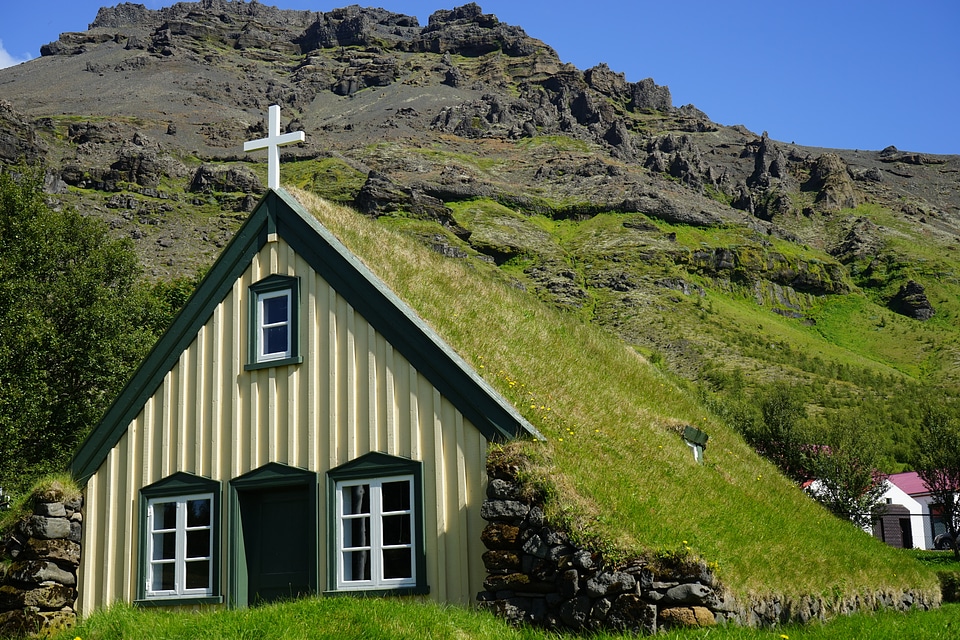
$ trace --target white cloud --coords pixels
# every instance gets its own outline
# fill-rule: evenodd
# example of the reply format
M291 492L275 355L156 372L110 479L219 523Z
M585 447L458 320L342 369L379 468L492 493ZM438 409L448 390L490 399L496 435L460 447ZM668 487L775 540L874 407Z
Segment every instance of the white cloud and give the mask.
M13 56L4 49L2 41L0 41L0 69L12 66L26 61L31 58L28 56L21 58Z

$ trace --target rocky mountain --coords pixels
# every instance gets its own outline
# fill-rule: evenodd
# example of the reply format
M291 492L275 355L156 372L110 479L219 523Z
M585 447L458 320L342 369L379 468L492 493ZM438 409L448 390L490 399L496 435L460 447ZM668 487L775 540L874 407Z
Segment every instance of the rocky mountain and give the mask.
M604 64L584 71L561 62L553 48L472 4L435 12L424 26L411 16L353 6L322 13L279 9L252 1L202 0L155 10L128 3L101 9L87 30L65 34L42 48L42 58L0 71L0 161L46 163L50 196L108 221L117 234L133 239L152 278L190 275L211 261L264 190L265 167L261 157L242 153L242 142L264 135L266 106L281 104L286 130L305 130L307 143L284 150L283 180L345 203L419 237L445 255L498 271L548 300L616 332L637 349L674 373L724 389L742 372L750 382L784 378L810 389L811 414L824 415L844 403L877 402L894 422L895 395L922 382L954 396L960 389L960 156L935 156L891 147L878 151L811 148L778 141L742 128L718 125L693 105L674 106L669 89L650 78L634 83ZM905 462L907 442L890 435L885 446L892 464Z

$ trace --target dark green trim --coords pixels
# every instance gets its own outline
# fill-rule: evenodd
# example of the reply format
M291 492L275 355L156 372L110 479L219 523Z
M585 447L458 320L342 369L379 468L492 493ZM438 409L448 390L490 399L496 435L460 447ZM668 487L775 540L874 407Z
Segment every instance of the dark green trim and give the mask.
M276 225L277 233L285 240L421 373L489 440L501 441L525 435L543 439L542 435L484 380L419 317L290 195L281 189L268 191L209 272L165 334L160 339L100 422L80 446L69 467L74 476L82 485L95 472L187 347L266 242L271 225Z
M319 543L318 522L318 502L319 494L317 473L275 462L271 462L257 469L231 480L228 512L227 605L233 608L243 608L248 606L248 591L249 583L245 551L243 526L240 509L240 494L259 490L298 486L308 487L309 502L312 512L307 519L313 526L311 538L315 542L310 551L312 556L306 559L310 572L309 577L314 594L319 592L318 581L318 549Z
M164 599L138 599L133 601L133 604L138 607L178 607L183 606L206 605L223 604L224 598L222 595L213 597L199 597Z
M706 433L692 426L685 426L683 434L684 439L691 443L705 448L709 437Z
M169 606L202 603L216 603L224 601L221 590L221 542L220 507L222 490L220 482L185 472L178 472L140 490L138 525L138 551L136 599L135 603L144 606ZM208 493L213 495L211 519L213 548L211 554L211 590L214 595L205 597L192 596L181 598L172 597L154 598L147 598L145 583L148 562L147 555L147 503L156 498L174 498L187 495Z
M376 452L371 452L327 472L326 488L327 492L327 589L324 593L367 595L374 594L420 595L429 593L429 586L426 581L425 525L423 483L423 462ZM337 590L337 565L339 561L336 540L339 521L336 506L336 486L339 482L361 480L381 480L394 476L413 476L414 542L414 551L416 567L416 586L408 586L395 589L357 590Z
M418 587L420 586L393 589L379 590L354 590L332 591L324 591L320 594L326 597L396 597L430 595L430 586Z
M272 275L249 286L247 346L247 354L245 370L252 370L301 363L303 359L301 354L300 311L301 296L300 291L300 278L280 275ZM258 361L260 332L259 333L258 295L271 292L290 290L291 294L290 309L290 336L291 356L287 358L262 361Z

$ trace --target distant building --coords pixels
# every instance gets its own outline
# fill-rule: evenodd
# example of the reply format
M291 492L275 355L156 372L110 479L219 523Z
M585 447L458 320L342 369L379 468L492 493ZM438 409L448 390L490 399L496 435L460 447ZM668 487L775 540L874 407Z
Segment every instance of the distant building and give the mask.
M883 496L886 503L885 514L874 523L873 535L894 547L905 548L934 549L936 536L947 531L939 514L940 510L929 490L916 471L890 475L886 482L887 489Z

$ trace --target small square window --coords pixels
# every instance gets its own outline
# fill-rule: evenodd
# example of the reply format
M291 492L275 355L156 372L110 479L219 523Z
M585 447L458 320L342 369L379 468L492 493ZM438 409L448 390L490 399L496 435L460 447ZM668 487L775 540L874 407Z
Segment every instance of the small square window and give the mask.
M277 291L258 295L258 325L260 333L258 360L263 361L289 358L291 354L291 325L290 306L291 290Z
M272 276L250 286L249 342L249 355L246 370L299 363L302 359L299 353L299 280L293 277L279 276Z

